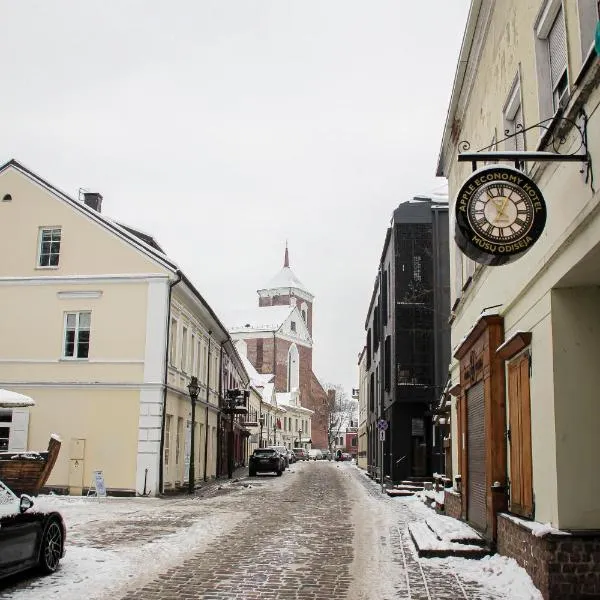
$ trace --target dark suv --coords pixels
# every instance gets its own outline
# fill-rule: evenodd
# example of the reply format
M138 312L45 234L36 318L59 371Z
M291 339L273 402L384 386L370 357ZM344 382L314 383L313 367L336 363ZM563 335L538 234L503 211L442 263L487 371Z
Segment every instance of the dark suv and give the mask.
M285 468L283 458L279 452L272 448L259 448L254 451L249 460L249 475L254 476L259 472L274 472L280 477Z

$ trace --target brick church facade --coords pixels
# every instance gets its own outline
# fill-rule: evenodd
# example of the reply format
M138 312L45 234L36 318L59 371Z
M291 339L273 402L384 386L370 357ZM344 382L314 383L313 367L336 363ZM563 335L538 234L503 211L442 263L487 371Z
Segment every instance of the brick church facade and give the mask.
M288 392L299 389L301 405L313 411L311 427L311 444L313 448L327 449L327 394L312 371L312 352L313 296L289 267L289 253L286 245L283 269L263 288L258 290L259 300L258 307L242 316L230 331L233 339L243 339L247 346L247 357L259 373L274 375L275 392Z

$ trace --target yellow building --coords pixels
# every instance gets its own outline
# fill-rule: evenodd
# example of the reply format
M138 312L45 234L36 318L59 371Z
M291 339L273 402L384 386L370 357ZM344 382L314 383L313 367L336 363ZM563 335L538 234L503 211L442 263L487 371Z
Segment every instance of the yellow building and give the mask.
M0 167L0 244L5 258L0 265L0 379L4 387L32 396L37 401L30 413L18 412L10 422L10 449L44 449L52 432L60 434L64 442L48 486L78 494L91 486L95 470L102 470L109 493L155 493L184 485L188 478L191 436L190 403L187 387L192 375L198 376L201 386L194 425L195 481L214 476L217 471L219 408L223 354L235 365L233 383L246 385L247 377L224 326L202 296L151 236L109 219L101 213L102 196L85 193L83 203L68 196L14 160Z
M477 151L513 153L542 152L558 154L552 162L541 156L487 154L478 161L493 178L501 166L516 169L517 181L499 188L500 198L476 196L490 236L515 236L531 222L542 225L538 240L521 238L527 253L508 265L495 266L471 260L451 243L452 341L452 466L457 492L446 497L446 509L463 518L495 542L500 552L515 557L529 572L545 598L577 598L596 593L585 582L599 582L600 564L592 550L600 543L600 482L595 475L600 447L599 371L600 323L600 197L593 178L600 158L600 64L594 46L594 34L600 15L596 0L472 0L441 146L437 174L448 179L450 197L455 200L463 183L472 174L472 163L457 160L460 153ZM523 176L532 179L545 199L547 215L544 225L536 216L542 205L524 202L535 190L529 183L519 188ZM562 543L558 529L569 533L567 545ZM497 252L512 251L500 240ZM576 569L561 567L564 562L579 563ZM471 197L464 191L460 202Z

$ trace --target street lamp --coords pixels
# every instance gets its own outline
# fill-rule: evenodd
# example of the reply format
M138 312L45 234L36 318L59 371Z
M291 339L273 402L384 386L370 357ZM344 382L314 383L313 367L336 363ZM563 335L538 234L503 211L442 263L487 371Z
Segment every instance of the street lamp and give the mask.
M199 388L197 376L192 376L188 385L188 390L191 400L191 432L190 442L191 446L190 453L189 471L188 478L188 491L190 494L194 494L195 482L195 463L194 459L195 451L195 409L197 400L199 393Z
M302 447L302 441L301 434L302 436L302 431L300 428L298 431L298 446L301 447Z
M259 447L262 448L263 446L263 428L265 421L265 417L266 416L262 415L259 417L260 429L260 434Z
M276 423L274 420L273 425L273 445L276 445Z

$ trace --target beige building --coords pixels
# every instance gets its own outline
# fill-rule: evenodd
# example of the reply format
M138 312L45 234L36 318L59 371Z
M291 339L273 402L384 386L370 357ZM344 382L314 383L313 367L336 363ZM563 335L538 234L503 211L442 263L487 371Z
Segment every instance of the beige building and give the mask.
M359 385L358 392L358 454L357 463L360 468L367 470L367 457L368 443L367 426L368 404L368 376L366 366L366 347L363 348L358 358Z
M109 219L101 213L102 196L86 193L83 203L68 196L14 160L0 167L0 225L5 258L0 266L0 306L1 318L0 380L3 386L35 398L36 407L11 416L9 447L13 449L44 449L52 432L60 434L64 443L48 485L77 494L91 486L95 470L102 470L109 493L155 493L187 484L191 451L191 402L186 388L192 375L198 376L201 386L194 425L195 480L213 477L217 471L219 411L219 396L222 389L222 355L236 365L236 384L244 386L248 380L225 328L202 296L151 236Z
M471 164L457 161L459 151L483 149L494 151L541 151L589 155L591 162L519 160L519 168L536 182L546 200L547 220L542 235L529 252L510 265L492 267L474 263L451 244L452 321L452 468L461 492L448 499L447 505L497 543L497 548L525 566L546 598L576 598L600 590L600 564L591 550L600 542L600 481L595 477L600 451L599 357L600 337L600 196L595 189L593 176L600 159L600 65L593 46L599 4L593 0L472 0L440 151L438 175L447 177L451 199L471 172ZM572 535L533 535L541 523ZM577 560L577 574L572 574L559 563Z

